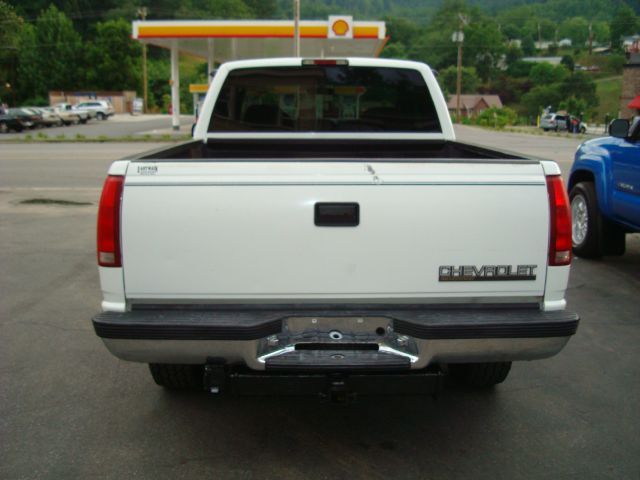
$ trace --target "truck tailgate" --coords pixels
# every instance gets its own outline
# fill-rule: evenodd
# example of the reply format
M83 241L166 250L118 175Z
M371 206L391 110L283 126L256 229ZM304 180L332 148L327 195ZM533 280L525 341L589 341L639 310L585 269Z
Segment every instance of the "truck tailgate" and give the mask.
M549 231L549 202L543 169L539 163L401 162L368 163L360 161L328 162L134 162L129 165L124 186L121 226L125 294L130 301L289 301L343 301L373 298L377 301L431 301L460 299L541 297L544 291ZM351 214L357 204L358 222L340 226L318 226L316 208L318 204L347 204Z

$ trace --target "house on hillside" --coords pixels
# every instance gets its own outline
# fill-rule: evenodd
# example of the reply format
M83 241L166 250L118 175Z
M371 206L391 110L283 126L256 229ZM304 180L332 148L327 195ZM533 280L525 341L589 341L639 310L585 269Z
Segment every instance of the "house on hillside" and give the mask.
M474 117L478 115L483 111L489 108L495 107L500 108L503 106L501 99L498 95L487 95L479 94L475 95L465 94L460 96L460 104L461 116L466 117ZM457 108L457 97L455 94L450 96L447 104L450 115L455 115Z
M625 51L627 55L640 52L640 35L638 34L629 36L623 37L622 42L622 46Z

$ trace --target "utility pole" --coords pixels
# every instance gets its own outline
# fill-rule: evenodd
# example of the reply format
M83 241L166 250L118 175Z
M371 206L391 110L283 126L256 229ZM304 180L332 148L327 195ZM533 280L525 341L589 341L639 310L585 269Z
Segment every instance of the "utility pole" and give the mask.
M593 43L593 39L592 22L590 22L589 25L589 35L588 39L589 43L589 55L592 55Z
M294 18L294 56L299 58L300 54L300 28L299 24L300 18L300 0L293 0Z
M452 40L458 44L457 63L456 99L456 121L460 121L461 86L462 78L462 51L464 38L464 34L463 30L468 21L464 15L460 13L459 15L459 30L452 35Z
M460 107L461 101L460 97L461 93L462 69L462 57L463 35L460 31L460 38L458 42L457 65L457 78L456 89L457 93L456 108L456 120L460 123Z
M539 21L537 24L538 36L538 41L540 47L542 42L541 35L541 27Z
M148 108L147 104L148 100L148 90L147 67L147 48L145 43L143 41L142 45L143 71L143 113L148 113ZM148 13L147 7L140 7L138 10L138 14L142 21L145 21Z

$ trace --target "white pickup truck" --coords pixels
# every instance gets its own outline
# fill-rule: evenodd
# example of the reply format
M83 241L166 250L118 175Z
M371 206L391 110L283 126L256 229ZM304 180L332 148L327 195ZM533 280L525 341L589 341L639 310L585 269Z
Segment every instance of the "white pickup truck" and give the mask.
M210 391L311 393L320 391L341 399L349 391L388 393L434 390L445 373L480 388L503 382L514 360L540 359L558 354L578 327L578 315L565 311L565 294L571 262L571 221L568 201L557 164L456 142L444 98L429 67L417 62L375 59L309 59L289 58L232 62L221 65L210 87L192 141L111 164L100 202L98 224L98 260L104 310L93 318L95 332L119 359L149 363L154 380L167 388L202 387Z

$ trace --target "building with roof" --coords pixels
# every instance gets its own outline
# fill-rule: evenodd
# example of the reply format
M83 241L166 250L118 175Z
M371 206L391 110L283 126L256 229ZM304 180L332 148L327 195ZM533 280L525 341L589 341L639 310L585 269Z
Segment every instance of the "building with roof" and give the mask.
M475 95L465 94L460 96L460 102L461 116L470 118L478 115L483 111L489 108L501 108L503 105L499 95L487 95L479 94ZM451 115L455 115L457 107L457 95L451 95L447 103L448 109Z
M295 47L294 20L271 21L259 20L189 21L173 20L169 21L133 21L133 38L143 43L169 49L171 53L171 80L172 123L174 130L179 128L180 103L179 90L180 81L179 66L179 54L187 54L208 61L208 71L212 73L216 64L231 60L294 56ZM299 56L316 58L353 56L362 57L375 57L379 55L388 39L384 22L356 21L350 16L331 16L325 21L299 21Z

